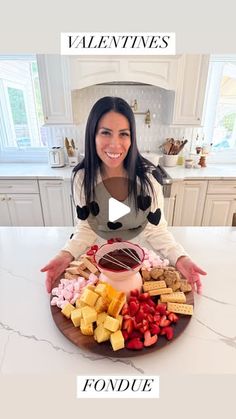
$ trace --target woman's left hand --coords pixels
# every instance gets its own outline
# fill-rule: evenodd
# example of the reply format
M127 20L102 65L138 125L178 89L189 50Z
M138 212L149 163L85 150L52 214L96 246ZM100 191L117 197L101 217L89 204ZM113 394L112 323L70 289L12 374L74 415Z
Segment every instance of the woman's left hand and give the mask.
M179 272L184 276L192 286L193 291L195 287L197 291L197 293L201 294L202 288L202 284L200 279L200 275L204 275L208 274L204 271L193 262L189 257L185 256L181 256L177 261L176 263L176 267Z

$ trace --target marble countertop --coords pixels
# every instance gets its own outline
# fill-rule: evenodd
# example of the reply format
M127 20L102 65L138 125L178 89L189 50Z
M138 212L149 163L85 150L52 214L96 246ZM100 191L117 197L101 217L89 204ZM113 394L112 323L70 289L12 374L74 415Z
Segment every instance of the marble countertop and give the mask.
M61 168L51 168L49 164L25 163L26 164L18 163L0 163L0 179L9 179L13 178L24 179L57 179L70 180L73 167L66 166ZM205 168L187 169L182 166L168 167L164 167L165 170L171 178L175 181L187 179L229 179L236 180L236 164L210 164ZM157 159L154 163L158 164L159 156L157 155ZM148 154L142 153L147 157L148 157Z
M164 167L164 169L167 173L174 181L178 181L191 179L196 180L196 179L207 180L221 179L236 180L236 164L210 164L205 168L196 168L188 169L183 166L168 167Z
M195 295L195 304L194 315L184 333L169 345L152 353L124 359L112 358L96 355L78 348L65 338L57 328L51 316L49 298L44 285L44 274L40 273L40 268L61 248L72 232L72 228L59 227L1 227L0 233L0 374L53 374L68 373L93 375L96 369L96 374L125 375L156 375L168 373L175 374L213 374L236 373L235 357L236 353L236 300L235 262L236 246L236 228L226 227L171 227L170 230L192 257L208 274L203 280L203 296Z

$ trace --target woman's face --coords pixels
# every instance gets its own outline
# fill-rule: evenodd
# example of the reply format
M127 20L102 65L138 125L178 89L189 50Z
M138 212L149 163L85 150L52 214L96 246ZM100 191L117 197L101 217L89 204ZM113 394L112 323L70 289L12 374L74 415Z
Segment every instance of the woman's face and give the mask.
M95 139L96 146L96 150L99 157L102 161L104 165L111 169L116 169L123 166L124 159L126 157L131 144L131 135L129 122L127 118L123 115L113 111L111 111L102 116L99 122Z

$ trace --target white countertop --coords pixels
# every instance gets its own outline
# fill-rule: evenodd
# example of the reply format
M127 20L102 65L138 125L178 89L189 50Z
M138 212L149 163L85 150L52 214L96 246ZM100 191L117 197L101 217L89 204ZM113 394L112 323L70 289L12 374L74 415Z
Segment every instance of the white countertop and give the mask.
M14 178L23 179L27 178L38 179L59 179L70 180L73 167L66 166L61 168L52 168L47 164L25 163L26 164L18 163L0 163L0 179L9 179ZM182 166L168 167L164 167L165 170L174 181L186 179L231 179L236 180L236 164L210 164L205 168L187 169Z
M236 238L236 228L224 227L174 227L170 228L176 239L183 245L193 258L209 274L203 279L204 287L202 296L195 295L194 316L181 336L169 345L150 354L124 359L103 357L81 350L64 337L57 328L51 316L49 298L44 285L44 275L38 271L60 248L72 232L72 228L42 227L1 227L0 233L0 374L38 374L75 373L84 374L134 375L145 374L156 375L169 373L173 374L236 374L236 304L235 300L236 290L235 272Z
M63 167L59 168L50 168L49 164L27 163L0 163L0 179L9 179L13 178L24 179L51 179L49 178L56 179L62 179L66 180L71 179L71 175L73 168L68 166Z
M205 180L210 179L208 180L217 179L229 179L236 180L236 163L234 164L210 164L205 168L196 168L188 169L183 166L168 167L164 167L164 169L172 179L176 181L180 180L189 179L198 179Z

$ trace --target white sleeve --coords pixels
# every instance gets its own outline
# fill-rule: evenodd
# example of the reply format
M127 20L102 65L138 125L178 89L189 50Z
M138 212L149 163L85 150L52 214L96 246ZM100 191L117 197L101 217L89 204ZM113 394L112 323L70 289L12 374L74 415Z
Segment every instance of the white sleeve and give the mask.
M71 239L67 241L65 246L61 249L67 251L76 259L85 252L87 248L94 244L96 240L97 236L90 226L87 220L78 220L75 230ZM74 181L74 200L75 205L80 205L81 207L85 205L85 199L82 186L83 176L83 172L81 169L76 175Z
M167 222L164 215L164 199L162 189L162 187L152 175L150 177L156 197L156 203L152 196L151 212L154 212L158 207L161 211L161 218L159 223L157 226L152 224L149 221L141 234L145 240L147 240L152 247L165 258L169 260L171 265L175 266L176 262L179 257L184 255L189 256L184 249L180 244L176 242L172 234L168 231L167 226Z

